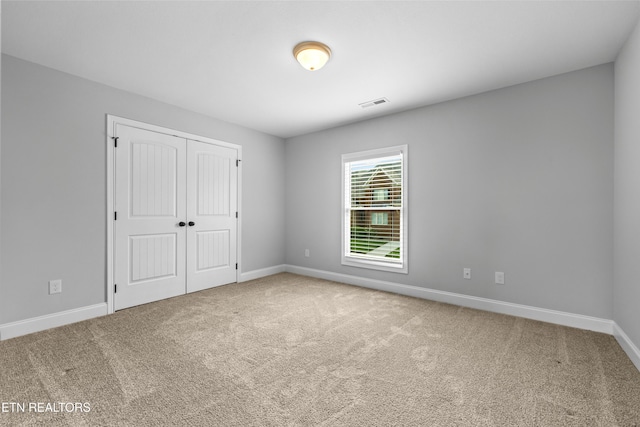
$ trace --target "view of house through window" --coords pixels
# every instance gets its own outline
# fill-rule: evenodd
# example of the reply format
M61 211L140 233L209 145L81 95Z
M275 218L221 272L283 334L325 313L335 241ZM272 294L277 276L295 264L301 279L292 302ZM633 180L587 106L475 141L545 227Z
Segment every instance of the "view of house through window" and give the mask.
M406 234L405 187L404 176L406 172L405 160L406 146L343 155L344 213L343 241L344 245L343 264L396 271L401 270L406 271Z

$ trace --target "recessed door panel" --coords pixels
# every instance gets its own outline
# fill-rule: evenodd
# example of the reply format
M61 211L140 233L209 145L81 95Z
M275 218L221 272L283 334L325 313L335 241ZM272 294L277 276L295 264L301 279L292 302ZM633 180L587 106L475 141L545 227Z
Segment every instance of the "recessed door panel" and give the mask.
M214 231L208 231L196 232L196 241L197 260L196 271L201 272L222 267L225 268L230 266L230 230L216 230Z
M218 153L198 152L196 156L197 180L196 179L197 193L197 206L196 210L198 216L228 216L230 212L231 200L230 184L231 176L231 163L232 159Z
M132 141L131 146L131 177L130 186L131 200L130 204L131 216L165 216L177 217L177 189L178 181L177 172L178 148L159 143L143 141Z
M130 258L129 262L130 276L130 284L156 279L176 276L177 256L177 247L178 237L176 232L171 234L149 235L144 235L130 236L130 246L129 250Z

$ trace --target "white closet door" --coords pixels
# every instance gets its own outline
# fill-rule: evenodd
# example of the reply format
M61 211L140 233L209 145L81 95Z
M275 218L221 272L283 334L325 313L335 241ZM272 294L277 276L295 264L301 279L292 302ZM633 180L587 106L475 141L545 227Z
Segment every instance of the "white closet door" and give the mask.
M186 208L186 139L117 124L116 131L118 145L115 155L115 208L118 220L114 221L115 233L115 271L114 275L117 288L114 298L114 306L116 310L167 298L185 293L186 259L186 225L179 225L187 221Z
M229 283L236 282L237 200L237 150L194 141L188 139L187 150L187 215L188 219L187 240L187 292L192 292Z

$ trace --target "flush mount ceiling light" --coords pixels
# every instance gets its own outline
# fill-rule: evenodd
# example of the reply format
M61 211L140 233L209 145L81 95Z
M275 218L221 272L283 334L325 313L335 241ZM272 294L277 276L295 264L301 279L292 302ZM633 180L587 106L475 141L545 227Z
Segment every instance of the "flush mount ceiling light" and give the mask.
M293 50L293 54L297 61L306 69L310 71L316 71L323 67L329 59L331 55L331 49L323 43L311 41L303 42L296 45Z

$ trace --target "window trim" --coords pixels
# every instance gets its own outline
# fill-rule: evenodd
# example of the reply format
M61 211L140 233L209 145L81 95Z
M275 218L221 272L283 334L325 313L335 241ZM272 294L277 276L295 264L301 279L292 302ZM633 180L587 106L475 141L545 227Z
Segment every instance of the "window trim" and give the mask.
M341 158L341 206L342 210L341 221L341 265L408 274L408 165L408 144L344 154ZM348 253L350 238L350 180L346 168L348 163L365 160L392 156L401 154L402 167L401 190L401 213L400 217L401 231L400 260L392 259L387 260L358 257Z

